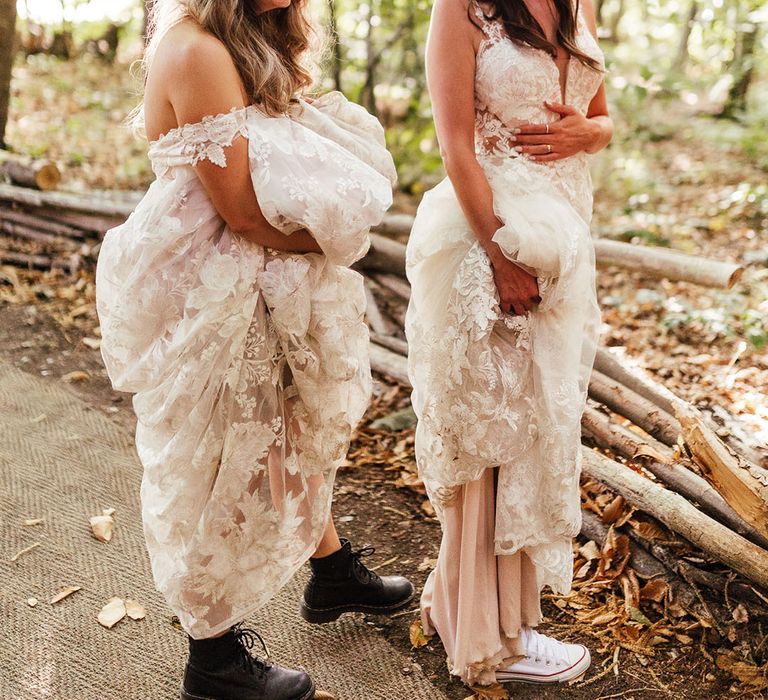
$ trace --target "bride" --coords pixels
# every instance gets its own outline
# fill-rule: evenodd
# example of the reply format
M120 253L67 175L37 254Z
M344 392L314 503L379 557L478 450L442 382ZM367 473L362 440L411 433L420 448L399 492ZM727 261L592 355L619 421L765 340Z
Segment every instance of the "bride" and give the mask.
M436 568L429 577L421 601L424 631L440 634L452 673L475 685L501 681L562 682L584 673L590 664L589 651L581 645L561 643L534 630L541 620L540 594L544 585L566 594L572 578L571 540L580 530L580 422L600 324L594 281L594 253L589 232L592 197L587 155L607 146L613 134L603 87L604 60L595 40L596 28L591 0L436 0L427 47L428 80L438 138L448 177L423 198L408 245L406 267L413 290L406 320L414 408L419 418L416 436L417 465L442 524L443 536Z
M334 475L346 453L351 434L367 406L371 386L363 279L348 267L366 253L369 227L379 222L391 201L395 173L379 122L335 92L311 102L300 97L312 81L305 63L312 29L301 0L156 0L153 34L145 58L146 86L143 111L155 181L128 221L105 235L97 270L97 299L106 368L116 389L133 392L137 420L136 445L145 470L141 490L144 529L155 581L189 635L189 654L181 696L185 700L306 700L314 695L314 684L307 673L282 667L248 653L259 636L239 623L270 600L309 558L312 572L299 610L310 623L330 622L345 612L391 613L410 603L414 589L405 577L381 577L366 568L349 542L338 538L330 514Z

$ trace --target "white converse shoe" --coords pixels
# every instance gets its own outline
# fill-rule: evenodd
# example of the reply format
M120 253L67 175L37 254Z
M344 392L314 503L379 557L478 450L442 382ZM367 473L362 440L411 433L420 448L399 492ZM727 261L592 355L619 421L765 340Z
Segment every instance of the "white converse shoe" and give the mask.
M591 663L590 653L585 646L578 644L567 644L541 634L530 628L522 628L521 635L526 651L527 657L507 667L498 669L495 674L498 682L520 681L534 683L556 683L568 681L581 675L588 669Z

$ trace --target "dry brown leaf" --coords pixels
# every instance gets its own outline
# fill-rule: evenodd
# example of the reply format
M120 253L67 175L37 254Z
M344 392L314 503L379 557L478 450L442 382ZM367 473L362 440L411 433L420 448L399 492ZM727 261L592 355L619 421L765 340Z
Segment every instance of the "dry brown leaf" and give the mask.
M732 614L733 619L738 623L742 624L746 624L749 620L749 615L745 606L740 602L733 611Z
M587 576L591 568L591 561L586 561L576 572L573 577L578 580L583 578Z
M114 520L111 515L91 516L90 521L93 536L101 542L108 543L112 538L114 524Z
M668 538L667 532L660 526L654 523L646 521L641 521L629 520L630 524L639 535L645 539L652 540L664 540Z
M672 461L651 445L644 443L642 443L635 453L635 458L640 457L647 456L663 464L670 464Z
M621 495L617 495L605 508L602 517L602 522L605 524L611 524L615 522L622 513L625 504L625 500Z
M113 597L109 601L101 610L97 617L99 623L108 629L110 629L126 616L126 609L124 601L117 597Z
M654 579L647 582L640 591L640 596L641 600L651 600L657 603L662 602L669 588L667 582L661 579Z
M624 606L627 613L631 613L632 610L638 608L640 597L640 591L638 582L634 572L630 569L623 574L620 579L624 598Z
M101 345L101 339L95 338L86 337L82 339L83 344L92 349L100 349Z
M126 615L133 620L140 620L146 618L146 609L134 600L127 599L125 602Z
M419 648L427 645L433 637L425 635L422 625L421 620L417 619L412 622L409 629L410 640L413 648Z
M600 551L594 541L591 540L578 549L578 553L588 561L600 558Z
M80 370L78 371L74 371L62 376L62 380L69 383L87 381L90 377L89 373L85 371Z
M436 515L434 508L432 504L429 500L424 500L421 504L421 510L429 517L435 517Z
M69 586L64 588L52 598L48 603L52 605L57 603L63 600L79 590L81 590L81 586Z
M768 689L768 680L765 667L759 667L753 664L739 660L731 655L719 655L716 660L716 665L721 669L729 673L743 683L757 690Z
M44 518L34 518L32 519L25 519L24 521L24 525L27 526L35 526L43 524L45 522Z
M509 700L509 694L502 684L495 684L488 686L470 686L470 688L473 692L473 694L464 700Z

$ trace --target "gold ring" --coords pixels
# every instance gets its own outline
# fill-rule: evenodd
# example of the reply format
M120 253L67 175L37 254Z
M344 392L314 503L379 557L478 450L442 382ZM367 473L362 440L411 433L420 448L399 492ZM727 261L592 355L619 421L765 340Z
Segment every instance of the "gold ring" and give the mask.
M547 144L547 152L549 155L552 151L552 147L551 144Z

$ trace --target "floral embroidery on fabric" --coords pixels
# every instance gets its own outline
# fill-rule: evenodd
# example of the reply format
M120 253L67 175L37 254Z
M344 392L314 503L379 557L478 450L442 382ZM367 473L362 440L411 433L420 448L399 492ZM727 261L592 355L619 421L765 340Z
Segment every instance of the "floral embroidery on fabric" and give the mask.
M325 527L329 514L335 471L345 455L352 432L367 406L371 385L362 276L347 267L367 251L369 226L378 223L391 203L394 168L379 122L333 93L294 110L290 117L267 117L251 106L175 129L151 144L150 155L158 178L128 221L105 236L97 270L97 304L101 323L105 364L116 389L133 392L138 423L135 443L144 467L141 504L154 579L188 632L195 637L215 636L268 601L310 556ZM313 234L324 253L302 255L270 251L233 235L216 212L192 166L205 159L226 168L225 150L239 137L247 138L253 187L267 220L286 233L303 227Z

